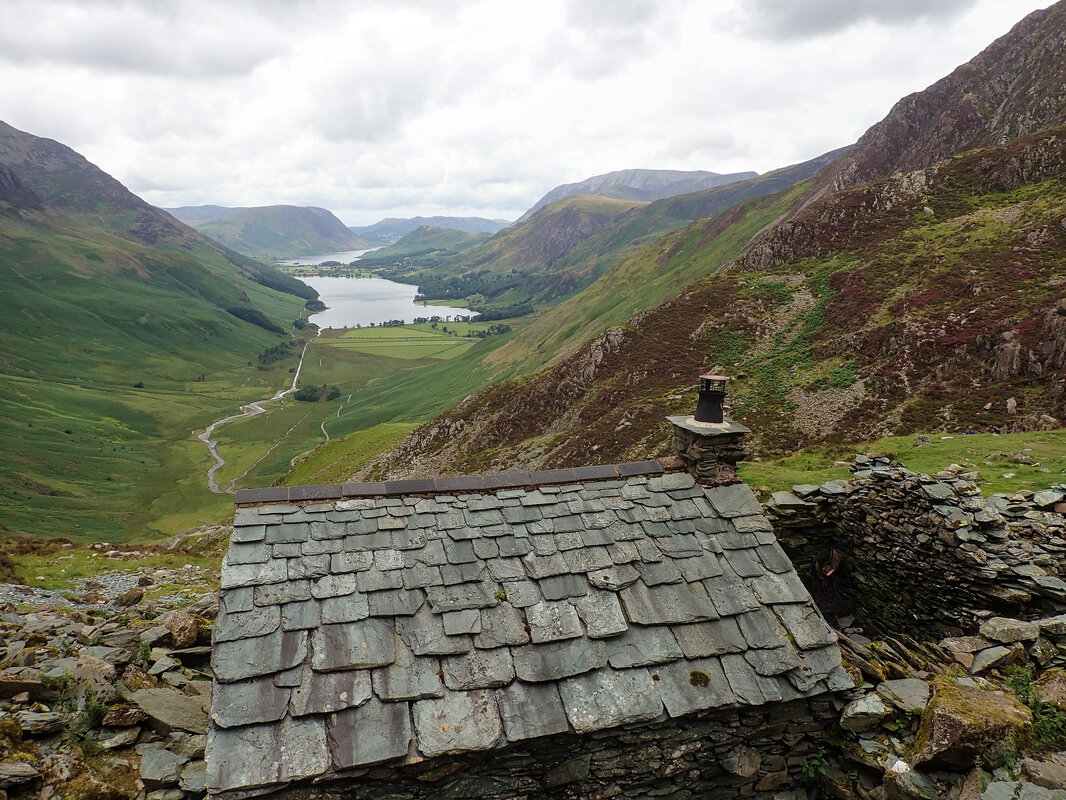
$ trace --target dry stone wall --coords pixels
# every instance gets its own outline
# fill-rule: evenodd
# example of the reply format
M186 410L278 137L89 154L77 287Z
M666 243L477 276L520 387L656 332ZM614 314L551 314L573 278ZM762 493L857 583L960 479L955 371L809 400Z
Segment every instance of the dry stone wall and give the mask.
M1053 511L1066 495L1061 486L1042 492L984 498L975 481L978 475L955 470L929 475L914 472L887 458L859 456L853 461L851 480L832 480L821 486L796 485L791 492L775 492L766 509L779 540L802 573L816 563L827 564L833 550L845 557L836 575L843 574L844 589L861 617L885 630L975 630L983 620L995 615L1033 619L1055 616L1066 611L1066 584L1060 574L1066 552L1063 514Z

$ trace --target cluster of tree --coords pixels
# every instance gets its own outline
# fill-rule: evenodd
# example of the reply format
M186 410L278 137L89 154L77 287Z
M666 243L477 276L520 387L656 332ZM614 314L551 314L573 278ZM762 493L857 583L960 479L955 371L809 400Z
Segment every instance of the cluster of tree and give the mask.
M230 314L242 320L258 326L270 332L284 335L285 331L271 320L261 311L251 306L231 306L224 309Z
M297 400L307 402L316 402L322 400L330 401L335 399L340 396L341 390L337 387L324 384L320 386L305 386L298 389L292 396Z
M435 315L428 317L417 317L412 321L416 324L424 324L429 323L436 327L436 323L447 322L470 322L472 317L469 315L448 315L444 316Z
M294 340L290 339L268 348L259 354L258 359L258 365L260 370L275 362L282 360L291 355L294 350L298 348L300 344Z
M419 293L415 300L452 299L466 298L471 295L481 295L486 299L496 297L524 283L523 276L513 273L499 273L482 270L462 275L454 276L432 275L421 273L414 274L409 282L418 281Z
M327 307L324 302L318 299L307 300L305 307L308 311L315 312L325 311Z

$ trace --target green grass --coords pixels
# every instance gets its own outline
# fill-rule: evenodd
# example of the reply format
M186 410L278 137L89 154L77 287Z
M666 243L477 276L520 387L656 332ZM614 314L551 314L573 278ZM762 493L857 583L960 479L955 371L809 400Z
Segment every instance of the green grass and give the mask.
M1066 431L964 435L928 434L929 444L917 446L918 436L890 437L859 445L808 448L788 457L774 460L742 463L740 473L743 480L764 494L771 491L786 490L797 484L821 484L828 480L849 477L847 465L834 465L838 461L849 462L855 453L879 453L899 461L914 471L933 474L955 464L980 474L979 484L984 494L1011 493L1025 489L1036 491L1066 480ZM1022 463L1031 458L1036 464Z
M29 553L15 557L16 574L23 583L50 590L61 590L75 587L82 581L104 572L116 571L125 572L148 566L178 570L185 565L194 565L205 569L216 570L221 567L221 553L199 555L176 552L170 553L145 552L134 559L110 558L99 551L85 547L77 547L44 554ZM203 587L201 591L208 591L210 587Z
M309 485L345 482L355 472L377 455L398 443L417 426L412 423L384 423L323 444L296 463L293 469L281 481L282 485Z
M401 359L451 359L472 347L473 341L438 330L431 330L428 324L421 326L381 327L347 330L339 337L330 342L330 346L368 354ZM450 331L464 323L448 323L443 325Z

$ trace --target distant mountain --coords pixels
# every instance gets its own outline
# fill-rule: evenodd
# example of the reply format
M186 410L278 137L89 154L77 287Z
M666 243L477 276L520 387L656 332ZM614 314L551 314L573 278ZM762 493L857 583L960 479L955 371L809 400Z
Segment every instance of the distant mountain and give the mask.
M246 209L248 207L226 207L214 205L202 205L198 206L166 207L162 209L184 223L193 227L198 227L206 222L238 212Z
M238 394L221 390L239 369L248 371L239 381L261 382L253 365L258 354L287 340L289 328L316 292L303 283L214 242L147 203L70 148L0 123L0 394L0 496L0 529L101 540L150 536L162 513L156 506L161 495L181 482L190 495L207 489L189 479L206 453L189 442L189 431L231 411Z
M722 174L705 171L626 169L592 177L579 182L561 185L551 190L533 205L518 221L526 220L544 206L561 199L575 195L598 195L617 199L649 202L677 195L690 193L756 177L759 173L749 172Z
M201 223L197 228L211 238L241 253L262 259L276 259L369 248L367 240L355 234L328 210L322 208L277 205L248 208Z
M488 233L476 233L427 225L423 225L392 244L374 251L361 259L361 263L373 264L375 258L382 259L393 259L397 257L418 256L445 257L463 253L490 237Z
M354 226L349 229L357 235L371 242L391 244L421 227L426 226L462 231L470 233L495 233L510 224L507 220L474 217L430 216L432 217L387 218L368 226Z

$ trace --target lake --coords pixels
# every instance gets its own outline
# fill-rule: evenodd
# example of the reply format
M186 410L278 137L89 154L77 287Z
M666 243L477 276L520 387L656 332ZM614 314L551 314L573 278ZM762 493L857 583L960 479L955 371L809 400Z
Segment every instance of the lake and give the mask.
M401 319L410 324L415 317L471 315L470 309L430 305L424 306L414 300L417 290L417 286L376 278L303 277L299 279L316 289L328 309L311 315L310 320L321 328L368 327L372 321L375 325L388 320ZM315 256L323 261L327 258Z

